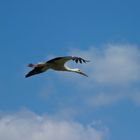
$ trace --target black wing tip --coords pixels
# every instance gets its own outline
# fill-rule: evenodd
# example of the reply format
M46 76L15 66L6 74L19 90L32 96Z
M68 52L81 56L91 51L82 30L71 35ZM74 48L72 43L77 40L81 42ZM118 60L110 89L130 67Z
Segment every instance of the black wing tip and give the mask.
M80 57L76 57L74 55L72 60L76 62L76 63L80 62L81 64L84 63L90 62L90 60L86 60Z
M33 73L33 71L30 72L25 75L25 78L31 77L32 76L38 73Z
M27 74L26 76L25 74L25 78L27 78L31 76Z

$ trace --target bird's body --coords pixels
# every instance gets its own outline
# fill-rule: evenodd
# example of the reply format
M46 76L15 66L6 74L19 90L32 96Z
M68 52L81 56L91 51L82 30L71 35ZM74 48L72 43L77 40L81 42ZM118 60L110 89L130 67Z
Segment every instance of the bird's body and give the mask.
M58 71L64 71L73 72L81 74L85 76L87 76L86 74L82 72L78 69L76 68L74 69L70 68L64 64L68 61L71 60L72 60L76 62L76 63L80 62L80 63L84 62L85 63L90 61L86 60L82 59L84 58L78 57L66 56L64 57L57 57L46 62L35 64L29 64L28 66L33 68L33 70L32 70L25 76L26 78L31 76L34 75L47 71L48 69L52 69Z

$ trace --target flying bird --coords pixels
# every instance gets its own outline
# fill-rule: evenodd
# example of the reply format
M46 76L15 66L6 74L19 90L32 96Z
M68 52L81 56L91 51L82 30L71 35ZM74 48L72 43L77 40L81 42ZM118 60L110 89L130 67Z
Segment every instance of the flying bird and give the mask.
M34 68L25 75L26 78L34 75L42 73L48 70L48 69L52 69L58 71L64 71L73 72L89 77L79 69L77 68L69 68L69 67L65 65L65 63L71 60L75 61L76 63L80 62L82 65L83 61L85 63L90 61L88 60L86 60L80 57L71 56L67 56L63 57L57 57L46 62L42 62L37 64L29 64L28 67Z

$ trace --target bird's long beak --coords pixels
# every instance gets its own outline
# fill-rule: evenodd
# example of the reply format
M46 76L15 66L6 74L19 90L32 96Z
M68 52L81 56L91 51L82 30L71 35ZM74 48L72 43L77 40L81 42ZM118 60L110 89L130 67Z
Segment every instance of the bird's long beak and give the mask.
M88 77L88 75L80 71L79 74L83 75L84 76Z

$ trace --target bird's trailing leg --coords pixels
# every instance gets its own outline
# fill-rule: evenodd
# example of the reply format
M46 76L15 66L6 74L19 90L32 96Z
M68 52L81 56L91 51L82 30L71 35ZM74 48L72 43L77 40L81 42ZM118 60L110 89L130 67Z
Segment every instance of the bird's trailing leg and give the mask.
M37 67L44 67L46 65L44 64L39 63L41 64L34 64L30 63L29 65L28 63L28 67L34 68Z
M31 63L27 65L29 66L27 67L31 67L32 68L36 66L36 65Z

